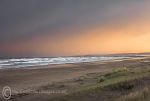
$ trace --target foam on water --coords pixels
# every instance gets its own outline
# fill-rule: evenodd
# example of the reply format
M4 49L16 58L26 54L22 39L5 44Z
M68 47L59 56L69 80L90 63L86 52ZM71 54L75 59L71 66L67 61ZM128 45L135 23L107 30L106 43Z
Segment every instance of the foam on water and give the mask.
M130 58L128 57L59 57L55 58L29 58L13 59L1 59L0 62L0 69L13 68L29 67L34 66L41 66L53 64L60 64L75 63L90 62L99 61L103 61L112 60L119 59Z

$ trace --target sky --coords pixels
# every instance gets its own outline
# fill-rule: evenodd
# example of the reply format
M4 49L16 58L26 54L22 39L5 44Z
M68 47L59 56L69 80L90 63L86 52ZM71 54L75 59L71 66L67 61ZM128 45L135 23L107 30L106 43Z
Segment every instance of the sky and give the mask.
M62 56L83 55L102 54L125 53L129 53L150 52L150 12L150 0L0 0L0 57L39 57Z

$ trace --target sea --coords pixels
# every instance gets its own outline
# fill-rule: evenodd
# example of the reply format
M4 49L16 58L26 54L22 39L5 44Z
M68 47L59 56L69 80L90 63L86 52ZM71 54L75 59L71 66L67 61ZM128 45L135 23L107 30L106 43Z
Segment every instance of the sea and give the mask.
M36 67L45 66L53 64L73 64L80 63L89 62L104 61L116 60L123 59L133 58L129 56L77 56L73 57L75 56L71 56L69 57L59 57L43 58L18 58L4 59L0 59L0 69L16 68L27 68Z

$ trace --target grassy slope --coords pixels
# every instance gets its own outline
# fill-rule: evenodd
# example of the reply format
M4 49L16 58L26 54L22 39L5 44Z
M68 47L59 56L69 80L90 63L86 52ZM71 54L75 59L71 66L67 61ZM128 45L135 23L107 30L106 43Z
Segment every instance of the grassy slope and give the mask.
M141 90L139 90L135 92L129 93L129 94L124 96L119 99L121 101L150 101L150 86L146 87L145 87Z
M141 99L147 97L146 93L143 98L143 94L139 93L138 95L137 91L139 88L137 87L145 86L145 85L140 83L142 82L141 80L145 79L150 81L150 71L149 69L135 70L129 70L126 68L122 68L124 69L120 69L114 70L110 73L109 73L99 76L96 77L97 81L98 82L91 84L93 85L86 85L78 87L78 89L76 89L68 93L67 95L52 99L49 101L96 101L100 100L105 101L114 101L114 99L116 99L122 101L138 101L133 99L136 99L137 96L138 98L140 94L141 98ZM132 99L132 97L131 96L134 92L137 93L136 96ZM147 101L145 100L139 100L142 101ZM145 91L140 89L140 91ZM130 92L132 92L132 93L130 96ZM118 96L122 96L121 98ZM135 91L134 90L135 88ZM149 96L148 97L149 99Z

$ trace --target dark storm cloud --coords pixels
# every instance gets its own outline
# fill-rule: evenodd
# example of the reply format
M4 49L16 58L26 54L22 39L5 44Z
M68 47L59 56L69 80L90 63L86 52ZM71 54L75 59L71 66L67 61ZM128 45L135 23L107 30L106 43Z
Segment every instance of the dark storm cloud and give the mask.
M76 17L81 17L79 16L83 13L80 8L81 8L79 3L75 1L67 0L69 1L63 0L61 1L59 0L17 0L9 1L3 0L2 2L1 0L0 10L1 14L0 19L1 21L0 26L1 40L6 40L10 38L12 39L16 37L25 36L32 36L32 34L36 34L39 33L41 34L45 32L46 31L56 30L56 29L66 25L69 24L70 24L76 20Z
M6 42L10 40L20 40L41 35L48 32L52 36L60 36L59 32L59 35L53 35L52 32L60 29L64 29L68 30L72 28L75 30L77 30L82 27L94 24L106 24L117 19L116 16L127 16L125 15L128 11L129 14L134 12L131 11L131 12L125 9L131 8L135 8L133 7L139 8L139 2L141 5L141 0L127 0L123 1L119 0L1 0L0 3L0 42ZM63 35L65 34L61 35L61 36L65 36L67 34Z
M119 51L120 52L130 52L129 49L135 51L138 46L141 51L142 47L144 52L148 50L147 46L142 44L140 46L138 41L141 39L143 43L148 43L146 39L142 40L144 38L149 38L150 36L144 34L148 30L149 31L149 22L150 13L149 15L150 4L150 0L0 0L0 57L22 57L57 56L64 55L87 54L97 54L111 50L111 52ZM125 41L133 38L129 36L134 33L140 33L142 38L138 38L135 42L132 47L126 46L125 48L121 45L123 44L122 40L125 40L124 42L125 46L128 41L129 45L135 41L133 40ZM120 37L116 38L115 33L119 33ZM97 32L93 32L94 29L98 30ZM104 44L106 43L111 43L110 45ZM122 51L119 47L123 47ZM125 35L129 37L124 38ZM110 46L112 48L106 48Z

